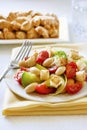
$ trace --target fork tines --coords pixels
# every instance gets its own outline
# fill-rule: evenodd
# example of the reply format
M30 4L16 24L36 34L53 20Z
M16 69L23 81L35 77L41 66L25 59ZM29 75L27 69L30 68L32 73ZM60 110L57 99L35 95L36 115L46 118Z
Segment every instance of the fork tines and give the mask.
M22 45L16 57L15 58L16 61L20 61L24 59L24 58L29 56L30 51L32 47L32 43L28 41L25 41Z

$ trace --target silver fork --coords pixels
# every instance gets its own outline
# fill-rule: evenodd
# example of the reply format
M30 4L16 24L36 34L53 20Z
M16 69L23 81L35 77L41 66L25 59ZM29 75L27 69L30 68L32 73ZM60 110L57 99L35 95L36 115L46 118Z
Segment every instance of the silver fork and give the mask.
M2 80L11 69L15 69L19 67L18 64L18 62L22 60L26 57L28 57L32 47L32 43L28 41L25 41L20 48L18 52L14 58L14 59L10 61L9 65L7 67L0 76L0 82Z

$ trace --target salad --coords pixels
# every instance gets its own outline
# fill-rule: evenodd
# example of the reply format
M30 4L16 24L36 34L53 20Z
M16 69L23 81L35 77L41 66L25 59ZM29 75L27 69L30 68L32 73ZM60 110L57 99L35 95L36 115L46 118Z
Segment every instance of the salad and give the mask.
M50 94L52 95L56 95L66 93L70 95L77 94L84 86L84 84L87 80L87 61L85 57L80 54L79 55L79 51L70 49L72 50L66 51L61 49L55 48L48 48L37 51L39 50L34 50L34 52L29 57L25 57L25 59L24 60L19 62L20 69L18 70L14 76L15 80L23 87L27 94L34 93L42 94L46 95Z

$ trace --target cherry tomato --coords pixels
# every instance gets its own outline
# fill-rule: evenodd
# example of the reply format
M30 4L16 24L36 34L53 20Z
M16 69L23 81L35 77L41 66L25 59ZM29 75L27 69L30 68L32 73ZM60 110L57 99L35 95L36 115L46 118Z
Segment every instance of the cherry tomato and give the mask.
M87 83L87 74L86 72L85 80Z
M52 66L54 67L48 68L48 69L50 73L51 74L55 73L58 67L56 66Z
M76 74L77 66L75 62L71 62L67 64L66 67L66 74L67 78L74 78L74 77Z
M42 64L48 57L49 59L49 55L48 51L44 50L40 52L39 53L36 60L37 63Z
M54 92L54 89L56 88L49 88L45 85L47 84L40 84L38 85L37 85L35 90L36 90L37 93L42 94L48 94Z
M67 84L66 87L66 92L69 94L75 94L81 90L82 86L82 82L78 82L71 84Z
M23 73L23 71L18 71L18 73L16 73L16 75L14 77L17 82L21 85L21 77Z

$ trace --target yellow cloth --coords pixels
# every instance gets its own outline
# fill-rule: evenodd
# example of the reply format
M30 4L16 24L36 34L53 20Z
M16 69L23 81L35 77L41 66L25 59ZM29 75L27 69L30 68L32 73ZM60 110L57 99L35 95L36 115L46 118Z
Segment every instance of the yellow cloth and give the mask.
M63 115L67 114L65 115L74 114L87 114L87 97L82 98L78 100L66 102L56 103L48 103L33 101L26 100L18 96L13 93L7 88L6 92L4 105L2 113L4 114L2 115Z
M65 102L55 103L48 103L44 102L32 101L26 100L18 96L13 93L7 88L6 90L5 99L2 112L3 115L64 115L83 114L87 114L87 97L82 98L77 100ZM59 46L58 44L57 46L61 47L76 48L76 49L79 48L77 45L70 45L62 44Z

